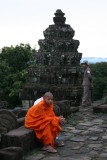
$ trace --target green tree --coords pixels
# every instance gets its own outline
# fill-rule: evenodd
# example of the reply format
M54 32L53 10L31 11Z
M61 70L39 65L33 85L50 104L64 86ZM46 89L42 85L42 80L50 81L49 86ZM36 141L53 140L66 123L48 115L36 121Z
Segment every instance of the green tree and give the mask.
M10 107L14 107L20 104L21 103L19 99L19 92L20 90L28 79L26 69L27 68L29 64L28 62L32 61L32 56L35 51L35 49L32 49L29 44L21 44L14 47L12 46L10 47L6 47L2 48L2 51L0 55L0 90L2 90L4 94L5 95L1 98L4 100L8 101L10 106Z
M92 73L94 88L94 89L92 93L92 98L93 100L97 100L102 98L105 92L107 92L107 87L106 89L107 85L107 62L100 62L102 63L90 64L90 66Z

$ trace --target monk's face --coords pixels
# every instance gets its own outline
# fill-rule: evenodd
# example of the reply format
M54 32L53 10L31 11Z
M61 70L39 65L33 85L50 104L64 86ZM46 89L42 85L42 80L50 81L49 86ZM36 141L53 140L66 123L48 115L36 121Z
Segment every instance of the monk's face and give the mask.
M44 99L47 105L50 106L53 102L53 95L48 95L50 96L46 96Z

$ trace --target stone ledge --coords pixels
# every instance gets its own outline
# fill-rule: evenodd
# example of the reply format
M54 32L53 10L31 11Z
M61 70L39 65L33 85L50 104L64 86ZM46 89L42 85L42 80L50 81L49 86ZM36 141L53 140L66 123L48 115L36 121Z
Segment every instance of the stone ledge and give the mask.
M0 152L0 160L23 160L23 151L21 147L9 147L7 148L1 149Z
M27 129L23 126L21 127L20 127L9 132L3 135L2 134L1 141L1 148L10 147L21 147L23 149L23 153L25 154L31 150L38 145L38 140L36 138L34 131L32 130Z
M18 128L19 127L23 126L25 121L25 117L21 117L23 118L18 118L17 120L18 124Z
M93 106L93 111L96 113L107 113L107 105L105 104L106 105L101 105Z

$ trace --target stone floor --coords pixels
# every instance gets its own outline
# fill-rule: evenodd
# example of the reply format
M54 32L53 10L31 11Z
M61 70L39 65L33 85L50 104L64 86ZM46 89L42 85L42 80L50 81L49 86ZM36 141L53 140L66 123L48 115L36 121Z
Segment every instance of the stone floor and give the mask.
M81 108L80 106L80 111L74 114L72 119L69 118L67 122L62 128L62 132L59 134L58 139L64 141L65 145L64 147L56 148L57 149L57 153L47 153L46 151L42 151L40 147L25 157L24 156L24 160L107 160L107 114L100 113L94 114L91 106L87 107L89 108Z

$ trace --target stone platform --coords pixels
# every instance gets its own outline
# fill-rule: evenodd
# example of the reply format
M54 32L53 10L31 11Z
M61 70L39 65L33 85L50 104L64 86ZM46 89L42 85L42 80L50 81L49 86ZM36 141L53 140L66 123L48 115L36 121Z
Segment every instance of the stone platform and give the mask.
M103 105L93 106L93 111L96 113L107 113L107 104L101 104Z
M12 147L21 147L23 150L23 154L26 154L33 149L38 145L38 140L36 138L34 131L32 130L27 129L23 126L20 127L16 129L12 130L9 132L3 135L2 134L1 148Z

